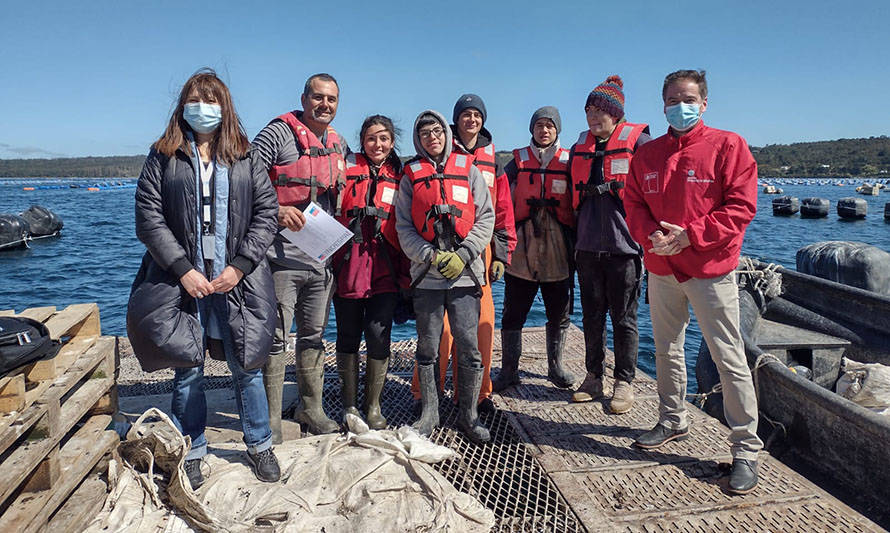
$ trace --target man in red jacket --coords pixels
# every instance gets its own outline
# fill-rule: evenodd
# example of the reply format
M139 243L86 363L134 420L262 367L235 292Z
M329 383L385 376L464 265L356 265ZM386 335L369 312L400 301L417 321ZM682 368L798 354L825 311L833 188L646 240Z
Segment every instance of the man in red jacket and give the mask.
M648 287L656 357L657 384L659 396L659 421L655 428L641 435L634 444L643 449L655 449L670 441L686 439L689 433L685 404L686 374L683 348L690 302L720 375L726 422L732 430L730 437L733 462L728 489L739 494L750 492L757 484L757 455L763 444L756 434L758 419L757 401L739 329L738 291L734 271L738 263L745 230L755 215L757 195L757 165L745 141L736 134L707 127L700 119L707 106L707 85L704 71L683 70L667 75L663 88L664 111L670 126L668 133L640 147L631 163L625 198L628 226L634 239L645 247L644 261L650 274Z

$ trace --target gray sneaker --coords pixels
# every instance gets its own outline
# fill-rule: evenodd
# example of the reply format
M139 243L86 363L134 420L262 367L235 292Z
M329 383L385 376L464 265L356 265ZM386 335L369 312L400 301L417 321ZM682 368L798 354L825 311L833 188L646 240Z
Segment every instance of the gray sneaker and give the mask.
M193 490L196 490L203 484L204 480L201 470L201 465L202 459L196 459L186 460L184 463L184 469L191 486Z
M280 467L271 447L261 452L255 454L249 451L247 453L249 461L254 468L255 474L260 481L267 482L277 482L280 478Z

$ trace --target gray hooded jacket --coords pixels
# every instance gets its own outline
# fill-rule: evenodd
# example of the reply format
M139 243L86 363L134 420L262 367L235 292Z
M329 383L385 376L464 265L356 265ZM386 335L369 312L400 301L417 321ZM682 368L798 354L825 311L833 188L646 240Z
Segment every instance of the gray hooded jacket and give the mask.
M426 273L417 287L424 289L448 289L454 287L474 286L475 282L466 270L457 278L453 280L446 279L431 262L435 259L437 248L417 232L411 213L414 190L410 178L403 174L396 205L396 228L402 249L411 261L411 277L413 282ZM475 223L457 251L462 260L470 267L480 283L485 284L484 265L481 255L492 238L494 228L495 216L487 186L481 173L474 165L470 165L469 174L469 182L475 207ZM413 138L418 158L423 158L430 162L440 170L444 170L444 163L452 154L452 133L443 115L433 110L427 110L418 115L413 128ZM419 121L427 114L440 123L446 135L444 151L441 158L442 163L437 163L422 146L417 130Z

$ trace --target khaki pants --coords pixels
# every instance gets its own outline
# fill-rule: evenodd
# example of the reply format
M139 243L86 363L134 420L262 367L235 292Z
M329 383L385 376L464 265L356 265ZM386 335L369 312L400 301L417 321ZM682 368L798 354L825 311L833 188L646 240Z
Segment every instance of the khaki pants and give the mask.
M657 387L659 396L659 422L673 430L688 426L685 401L687 378L684 352L685 332L690 319L687 305L691 305L718 371L723 390L724 412L727 424L731 429L730 437L732 457L756 460L758 451L764 446L757 435L758 412L755 391L745 355L739 327L738 289L734 272L721 277L705 279L692 278L680 284L674 276L649 275L649 290L650 308L656 352Z

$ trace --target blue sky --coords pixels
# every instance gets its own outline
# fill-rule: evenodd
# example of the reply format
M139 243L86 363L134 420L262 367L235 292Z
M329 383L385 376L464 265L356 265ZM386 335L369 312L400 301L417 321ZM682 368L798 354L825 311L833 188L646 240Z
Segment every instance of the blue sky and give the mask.
M710 92L706 123L739 132L753 145L887 135L890 115L890 1L615 2L453 2L331 2L112 2L31 2L0 0L3 30L0 34L0 158L142 154L161 133L182 83L200 66L214 67L232 90L236 107L251 138L274 116L299 106L298 96L307 75L326 70L341 82L341 105L334 125L354 146L362 117L376 112L391 116L406 131L419 111L432 107L450 116L454 101L465 91L480 94L488 105L488 126L499 150L528 144L528 119L536 107L555 104L562 112L562 143L569 146L586 125L582 108L588 92L613 72L624 77L628 119L651 124L654 134L666 131L659 91L666 73L681 68L705 68L708 72ZM414 153L409 134L400 151Z

